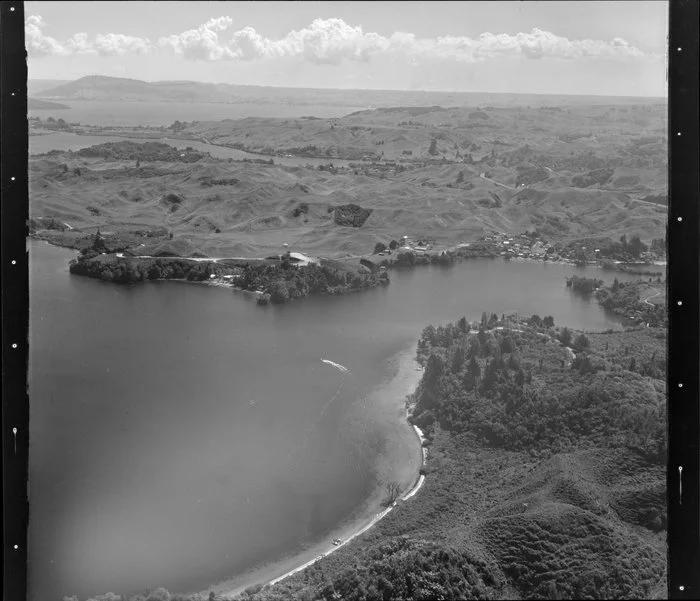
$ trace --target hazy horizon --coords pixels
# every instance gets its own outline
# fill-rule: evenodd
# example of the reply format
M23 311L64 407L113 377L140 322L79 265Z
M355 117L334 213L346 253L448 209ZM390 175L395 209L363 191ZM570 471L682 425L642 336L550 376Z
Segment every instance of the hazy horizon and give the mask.
M547 93L506 91L478 90L448 90L426 89L381 88L298 86L288 85L282 86L225 82L221 81L215 81L209 82L190 79L146 79L124 76L114 76L96 73L91 73L74 79L50 78L28 78L28 82L57 82L56 86L69 82L73 82L92 77L100 77L112 79L119 79L152 84L159 83L189 83L207 85L219 85L255 88L287 89L294 90L350 91L367 92L402 92L436 94L485 94L508 95L541 96L601 97L618 98L655 98L667 100L668 96L667 89L664 95L633 95L566 93L552 92Z
M26 2L25 30L31 78L77 79L90 73L132 77L146 82L156 73L164 80L192 80L253 86L408 91L472 92L641 97L663 97L666 93L668 2L416 2L383 2L284 2L132 2L126 12L121 2Z

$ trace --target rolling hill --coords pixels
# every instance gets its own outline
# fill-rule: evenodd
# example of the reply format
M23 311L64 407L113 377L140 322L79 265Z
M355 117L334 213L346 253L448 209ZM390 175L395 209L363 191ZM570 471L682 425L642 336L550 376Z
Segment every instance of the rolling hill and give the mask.
M662 237L667 219L664 206L639 199L666 193L665 159L660 141L652 154L639 155L641 133L654 131L650 127L633 129L633 121L658 119L660 109L638 106L610 125L570 142L560 138L576 128L569 121L581 124L612 108L571 109L571 114L557 112L530 122L527 118L532 111L518 109L484 110L489 119L474 118L470 109L421 108L402 108L358 113L338 120L312 119L250 119L190 125L183 135L219 144L242 145L253 151L287 154L310 145L329 162L314 160L316 166L270 164L265 156L259 162L217 159L203 152L186 152L182 161L174 148L153 154L152 146L120 141L107 153L90 149L32 157L30 165L30 207L32 217L53 217L70 223L76 229L164 228L175 236L187 238L205 252L233 253L278 251L284 242L310 252L368 254L377 242L408 235L430 237L445 245L460 243L490 230L517 232L536 229L552 241L604 235L615 238L636 233L646 240ZM336 207L353 203L372 212L360 228L342 227L333 217ZM575 179L603 166L612 169L607 180L575 185ZM385 154L379 161L339 161L328 155L359 156L379 150ZM406 121L421 118L427 125L406 125ZM180 199L176 204L162 200L170 194ZM661 141L664 135L654 133L650 138Z

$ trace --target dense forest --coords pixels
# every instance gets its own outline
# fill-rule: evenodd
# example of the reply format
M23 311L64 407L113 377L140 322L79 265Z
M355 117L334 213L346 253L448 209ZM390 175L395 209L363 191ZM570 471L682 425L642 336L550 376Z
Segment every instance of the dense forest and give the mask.
M602 353L590 348L590 335L573 336L567 328L558 329L533 326L518 327L481 325L474 333L462 322L458 325L425 328L418 345L418 361L425 366L425 372L417 393L414 419L419 426L430 429L437 423L445 430L471 433L487 444L511 450L565 452L592 446L630 447L659 463L665 462L666 445L664 383L658 376L666 370L647 371L656 377L650 380L636 370L636 361L623 367ZM650 354L647 359L652 365L656 357ZM578 354L565 349L575 346Z

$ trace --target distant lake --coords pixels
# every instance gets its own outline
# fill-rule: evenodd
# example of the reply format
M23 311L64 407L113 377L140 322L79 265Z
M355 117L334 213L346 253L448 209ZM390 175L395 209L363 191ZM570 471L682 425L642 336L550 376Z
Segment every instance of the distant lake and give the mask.
M271 157L277 165L297 166L327 164L331 163L337 167L350 165L359 161L350 161L341 159L269 156L246 152L241 150L201 142L164 137L157 140L178 148L192 147L196 150L209 153L215 158L239 160L247 159L256 160L267 160ZM30 135L28 145L30 155L43 154L52 150L75 151L95 145L126 140L141 143L148 142L145 138L98 135L80 135L68 132L53 132L39 135Z
M401 400L391 396L396 354L414 346L425 325L480 318L482 312L552 315L556 323L591 330L621 327L617 319L565 287L565 277L575 274L625 281L636 277L597 269L495 259L466 261L449 268L434 266L392 272L390 286L334 298L308 298L280 307L261 308L244 295L226 289L174 282L156 282L126 287L70 275L66 269L73 252L30 240L30 599L43 601L77 593L81 598L103 592L134 593L162 585L173 591L200 590L219 580L242 572L258 562L275 559L323 536L354 513L407 453L418 450L386 439L387 428L399 420ZM347 367L347 375L320 361L324 357Z
M169 126L175 121L218 121L228 119L240 119L250 117L265 117L296 118L304 116L313 116L322 118L341 117L352 112L369 108L365 106L334 104L299 104L250 102L230 104L214 103L150 102L103 102L79 100L60 100L59 103L69 105L69 109L35 109L29 111L29 117L38 117L45 121L48 117L61 118L70 123L105 126L113 125L154 126Z

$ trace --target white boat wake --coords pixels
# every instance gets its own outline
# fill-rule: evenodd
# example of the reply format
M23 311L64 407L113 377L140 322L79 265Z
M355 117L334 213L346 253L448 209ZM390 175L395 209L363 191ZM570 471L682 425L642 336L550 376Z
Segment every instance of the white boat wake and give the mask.
M340 370L341 372L345 373L349 371L347 368L342 365L327 359L321 359L321 361L325 363L333 366Z

